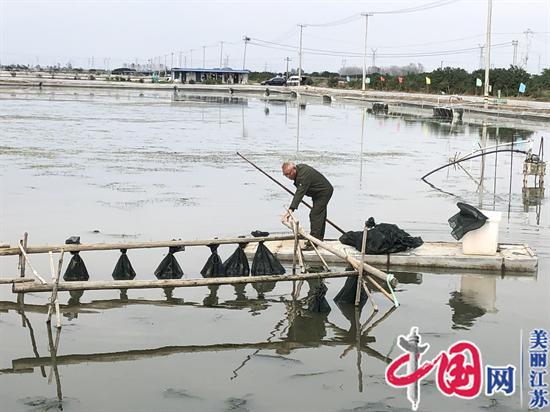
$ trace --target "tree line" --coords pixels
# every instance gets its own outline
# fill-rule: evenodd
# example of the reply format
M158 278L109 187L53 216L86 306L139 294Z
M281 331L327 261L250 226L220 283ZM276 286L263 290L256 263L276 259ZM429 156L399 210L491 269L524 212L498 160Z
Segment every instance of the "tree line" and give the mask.
M367 85L368 90L398 91L409 92L424 92L441 94L474 95L483 95L484 87L478 85L484 82L484 70L480 69L470 72L460 68L445 67L434 70L430 72L414 70L401 72L394 70L381 70L372 72L367 75L370 81ZM550 101L550 69L544 69L541 74L530 74L520 67L512 65L508 68L499 68L491 69L489 76L490 80L491 96L498 96L499 89L502 97L511 97L524 96L537 99ZM306 73L311 78L313 85L336 88L361 89L362 85L362 74L344 75L345 70L340 73L330 71ZM264 72L252 72L249 77L252 82L265 80L277 74L276 73ZM519 89L521 83L525 84L525 92L520 94ZM426 83L428 78L430 84Z

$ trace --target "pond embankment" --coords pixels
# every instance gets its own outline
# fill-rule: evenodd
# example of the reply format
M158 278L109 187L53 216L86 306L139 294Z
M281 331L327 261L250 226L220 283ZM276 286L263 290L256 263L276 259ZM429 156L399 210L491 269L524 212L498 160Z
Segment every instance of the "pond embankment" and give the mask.
M7 72L0 72L0 87L19 88L82 88L128 90L151 90L173 92L176 87L180 92L209 93L225 93L229 94L248 93L263 95L268 94L286 94L295 97L302 95L322 98L327 102L340 100L372 103L381 101L387 103L391 108L418 108L430 110L435 107L441 106L462 107L467 113L484 116L515 118L519 119L540 121L550 120L550 102L518 99L499 99L491 98L485 108L483 96L471 96L443 95L423 93L392 92L369 90L365 92L358 90L305 86L294 87L264 86L256 84L226 84L222 85L186 84L169 82L161 83L110 81L100 78L94 80L63 77L39 77L29 74L13 77Z

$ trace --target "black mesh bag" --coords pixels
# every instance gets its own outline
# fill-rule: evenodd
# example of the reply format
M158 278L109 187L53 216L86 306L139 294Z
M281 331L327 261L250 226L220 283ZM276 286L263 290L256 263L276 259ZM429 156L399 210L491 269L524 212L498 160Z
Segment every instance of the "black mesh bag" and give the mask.
M326 299L326 293L328 290L327 286L321 280L316 282L309 282L310 288L308 295L305 299L306 306L305 309L310 312L321 313L329 313L331 310L330 306Z
M86 267L84 262L80 256L78 252L71 252L72 257L67 267L63 277L64 281L85 281L89 280L89 275Z
M225 271L225 276L248 276L250 273L250 269L249 265L248 260L244 251L247 244L245 243L240 243L237 248L234 252L223 264Z
M338 304L355 304L358 276L348 276L343 286L336 296L334 297L334 301ZM361 308L366 302L367 300L367 295L364 289L365 288L361 288L360 299L359 303Z
M128 251L125 249L121 249L121 254L119 258L113 271L112 276L114 280L131 280L135 278L136 274L126 253Z
M457 205L460 211L449 219L448 222L452 229L451 235L457 240L459 240L468 232L480 228L485 224L487 217L474 207L468 204L458 202Z
M180 279L184 273L176 259L174 253L179 251L182 249L178 247L169 247L169 253L166 255L157 268L154 273L157 278L161 280L172 279Z
M258 246L252 262L251 273L253 276L260 275L281 275L286 273L285 269L273 254L264 244L264 242L260 242Z
M225 276L225 269L220 257L217 252L219 245L217 244L208 245L211 251L211 254L200 273L203 277L207 278Z

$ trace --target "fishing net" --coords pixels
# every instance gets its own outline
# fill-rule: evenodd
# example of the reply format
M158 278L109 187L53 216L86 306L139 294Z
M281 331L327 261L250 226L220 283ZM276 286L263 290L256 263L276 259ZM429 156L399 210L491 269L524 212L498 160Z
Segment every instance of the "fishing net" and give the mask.
M217 252L219 245L217 244L212 244L207 246L211 249L211 254L200 273L203 277L207 278L223 276L225 275L225 269L220 257Z
M367 232L367 240L365 250L365 254L386 254L400 252L419 247L424 243L421 237L413 237L396 225L385 223L376 224L372 216L367 222L368 231ZM362 246L363 231L349 231L340 237L339 241L344 244L352 246L360 251Z
M180 279L184 273L176 259L177 258L173 254L180 251L184 249L176 246L177 247L169 247L169 252L163 259L157 268L154 273L156 277L160 280L173 279Z
M328 289L322 280L311 280L313 281L308 281L310 288L307 296L304 301L306 305L304 309L310 312L321 313L329 313L331 310L330 306L326 299L326 294Z
M234 252L223 264L225 271L225 276L248 276L250 273L250 269L249 265L248 260L244 251L247 244L245 243L240 243L237 248Z
M354 305L356 296L358 276L348 276L342 288L334 298L334 300L338 305L343 304L350 304ZM366 302L367 300L367 295L363 287L361 287L360 299L359 303L361 308Z
M451 235L457 240L459 240L468 232L480 228L485 224L487 217L473 206L458 201L457 206L460 211L447 220L448 222L452 229Z
M78 252L71 252L72 257L67 267L63 277L64 281L85 281L89 280L89 275L86 267L84 262L80 256Z
M264 241L258 244L257 250L254 256L251 269L251 276L266 275L281 275L286 272L284 268L268 248L264 245ZM253 283L253 288L261 295L271 291L276 287L276 282L262 282L260 283Z
M125 249L121 249L121 254L117 262L113 271L112 276L114 280L131 280L135 278L136 274L126 253L128 251Z
M264 244L264 242L260 242L258 246L252 262L251 273L253 276L262 275L281 275L286 273L285 269L273 254Z

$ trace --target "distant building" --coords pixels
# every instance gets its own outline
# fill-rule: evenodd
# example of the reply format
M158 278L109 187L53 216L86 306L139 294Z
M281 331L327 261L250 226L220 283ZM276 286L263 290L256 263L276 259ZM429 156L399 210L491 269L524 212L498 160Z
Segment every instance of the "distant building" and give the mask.
M136 72L136 70L135 69L127 68L121 67L123 68L116 68L111 71L111 74L116 75L126 75L135 74Z
M173 68L171 71L171 77L173 81L184 83L201 83L207 81L211 81L224 84L247 84L248 80L249 70L237 70L229 68L216 68L212 69L196 68Z

